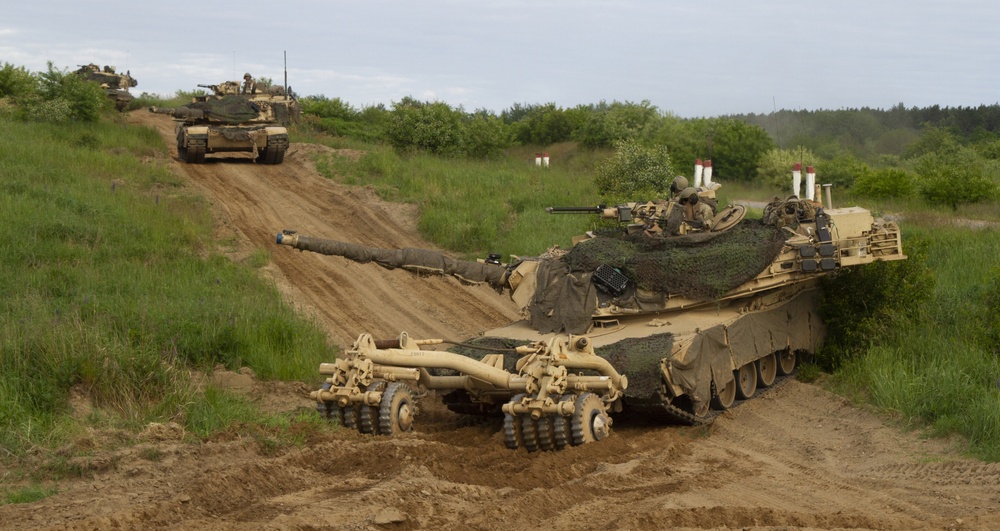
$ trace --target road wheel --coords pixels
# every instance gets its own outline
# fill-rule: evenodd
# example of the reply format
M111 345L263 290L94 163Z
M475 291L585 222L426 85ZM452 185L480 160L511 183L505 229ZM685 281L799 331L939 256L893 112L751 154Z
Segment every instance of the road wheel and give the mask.
M718 410L725 410L732 406L735 400L737 382L735 378L720 389L717 382L713 382L713 386L715 389L711 402L712 407Z
M774 382L777 372L777 358L774 353L772 353L756 361L758 378L757 382L759 387L765 388L771 386Z
M757 378L756 363L750 362L737 369L734 373L734 377L737 382L736 394L737 398L744 400L752 397L756 390Z
M795 352L790 349L786 349L786 350L779 352L777 356L778 360L776 368L777 370L777 374L784 376L792 373L796 365L796 361L797 361Z

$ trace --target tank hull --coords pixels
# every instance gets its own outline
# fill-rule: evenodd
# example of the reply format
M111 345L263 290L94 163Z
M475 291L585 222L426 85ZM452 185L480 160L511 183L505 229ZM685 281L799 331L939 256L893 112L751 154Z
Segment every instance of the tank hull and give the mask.
M178 155L185 163L203 163L205 154L242 152L254 154L258 161L267 164L278 164L282 163L289 144L287 128L280 126L236 126L192 125L178 124L176 128Z

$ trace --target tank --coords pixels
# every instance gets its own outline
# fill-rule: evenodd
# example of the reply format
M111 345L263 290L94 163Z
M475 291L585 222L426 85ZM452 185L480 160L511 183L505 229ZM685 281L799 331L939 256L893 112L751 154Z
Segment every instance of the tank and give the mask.
M485 283L510 296L525 318L459 343L439 338L412 338L405 332L387 340L363 334L333 362L321 364L319 371L326 381L311 395L322 415L365 433L390 435L410 430L415 420L414 398L435 390L451 411L502 415L504 444L511 449L554 450L601 440L609 435L614 416L630 414L688 424L707 424L720 412L754 396L794 371L799 358L821 346L825 329L817 312L819 278L842 268L904 258L899 226L858 207L823 209L822 204L793 197L768 203L762 219L744 219L745 208L736 205L721 210L708 226L673 217L679 209L667 202L632 203L610 207L553 207L550 212L592 213L629 222L627 226L594 231L575 239L571 249L552 248L538 257L513 256L505 263L495 254L482 261L462 261L425 249L378 249L283 231L275 238L279 245L422 274L451 275L467 283Z
M96 64L80 65L80 67L75 73L87 80L98 83L104 90L109 99L113 101L117 111L124 111L133 98L128 88L137 86L137 81L131 77L130 72L123 74L115 73L115 66L104 66L103 69Z
M171 115L175 122L178 158L187 163L204 163L206 154L234 152L250 152L256 162L267 164L281 164L289 144L287 126L297 120L299 115L299 104L283 87L275 86L255 89L249 93L243 93L239 82L228 81L215 85L198 85L213 92L208 95L194 97L191 103L175 108L149 107L150 112Z

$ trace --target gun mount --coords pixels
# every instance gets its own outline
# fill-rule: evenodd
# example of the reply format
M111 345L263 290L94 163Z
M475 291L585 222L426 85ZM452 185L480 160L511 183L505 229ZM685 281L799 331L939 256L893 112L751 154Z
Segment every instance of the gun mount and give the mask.
M171 115L176 122L177 148L179 159L189 163L203 163L207 153L251 152L257 162L268 164L281 164L289 144L287 126L297 121L300 110L298 102L281 91L262 90L251 94L240 94L240 85L233 80L214 85L197 85L212 90L213 94L193 97L192 102L180 107L170 108L150 107L149 112Z
M320 367L326 383L312 395L321 414L365 433L392 434L412 428L414 387L438 391L450 409L463 413L491 413L504 415L504 443L512 449L551 450L600 440L609 434L613 413L629 410L691 424L708 423L717 413L751 397L793 371L800 355L814 351L822 343L824 328L817 312L818 278L840 269L879 261L903 259L899 227L857 207L825 210L815 204L792 199L769 205L764 220L745 220L724 231L707 231L669 237L644 234L590 233L569 250L552 250L540 257L512 257L508 264L456 261L434 251L376 249L282 232L276 242L299 249L423 273L449 274L468 282L484 282L510 294L528 317L451 347L447 353L428 348L446 342L440 339L416 340L403 333L395 340L378 341L364 333L335 363ZM588 213L605 213L605 207L588 207Z

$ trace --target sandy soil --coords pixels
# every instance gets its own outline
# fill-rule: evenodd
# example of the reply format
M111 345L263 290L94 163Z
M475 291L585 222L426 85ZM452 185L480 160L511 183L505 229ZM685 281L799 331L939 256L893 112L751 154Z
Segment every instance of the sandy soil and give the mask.
M765 394L719 416L710 427L694 428L619 421L608 440L549 454L506 450L497 420L457 417L430 399L422 401L415 432L394 438L364 436L344 429L300 448L272 451L249 439L183 443L184 429L176 425L149 425L139 446L116 448L113 434L94 433L92 455L74 460L86 473L83 478L59 482L59 493L36 503L0 506L2 529L292 529L296 530L439 529L854 529L1000 529L1000 465L967 459L955 450L959 443L901 431L893 420L857 407L815 385L788 380ZM294 145L282 166L259 166L238 155L199 166L168 163L203 191L220 210L220 235L237 234L235 255L257 247L271 250L274 264L268 271L294 306L318 318L336 343L346 344L363 331L390 338L403 329L418 337L464 338L517 317L513 306L486 287L468 287L446 278L419 279L407 273L275 247L273 237L281 229L383 247L428 246L415 231L413 208L379 202L370 191L336 185L316 175L311 161L319 146ZM252 395L277 412L311 407L304 385L256 381L252 374L218 371L213 378ZM131 120L158 127L172 145L173 133L169 119L137 112Z

